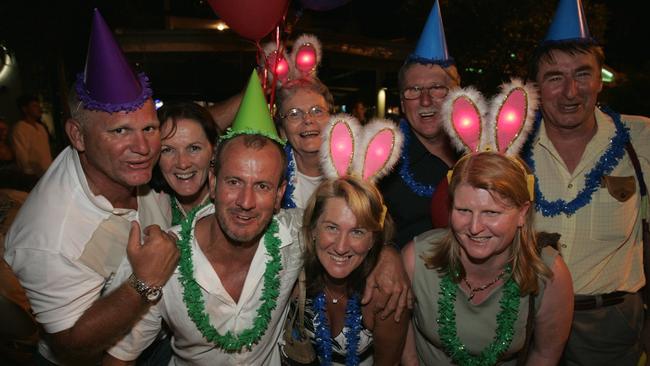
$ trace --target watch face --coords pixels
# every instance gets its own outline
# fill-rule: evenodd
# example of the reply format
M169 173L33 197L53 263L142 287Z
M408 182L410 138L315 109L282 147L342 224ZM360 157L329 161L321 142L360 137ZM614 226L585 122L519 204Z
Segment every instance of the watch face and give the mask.
M151 302L155 302L156 301L161 297L162 293L161 289L155 288L154 288L147 291L146 296L147 301Z

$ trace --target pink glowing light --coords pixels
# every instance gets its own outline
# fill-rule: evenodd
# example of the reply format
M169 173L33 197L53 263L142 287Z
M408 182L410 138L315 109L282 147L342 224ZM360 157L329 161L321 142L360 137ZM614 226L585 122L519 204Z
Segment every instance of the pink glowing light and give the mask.
M497 137L496 135L497 148L500 152L504 152L518 135L522 128L525 121L527 104L527 97L525 92L522 88L518 88L511 91L502 105L497 116Z
M301 46L298 51L296 57L296 66L301 72L305 73L311 71L314 67L316 63L316 52L314 48L311 44L306 44Z
M268 57L268 65L270 69L274 69L278 79L284 81L286 80L289 72L289 66L287 61L283 56L278 57L277 53L275 51L270 55Z
M456 132L464 144L472 151L477 151L480 138L480 116L478 112L478 109L470 99L466 97L460 97L453 101L452 112L452 122Z
M376 134L372 139L368 145L367 153L365 159L363 171L363 178L366 179L374 175L385 166L386 162L389 158L390 150L394 141L394 136L392 131L385 129Z
M339 122L332 128L331 135L331 144L332 148L330 152L333 164L339 176L346 176L351 163L351 159L354 149L352 135L346 123Z

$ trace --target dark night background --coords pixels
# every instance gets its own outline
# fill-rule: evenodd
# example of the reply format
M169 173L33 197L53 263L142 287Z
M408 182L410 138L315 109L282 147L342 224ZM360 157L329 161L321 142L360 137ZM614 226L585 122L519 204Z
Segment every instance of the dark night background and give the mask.
M20 73L19 91L0 83L0 114L11 118L17 111L7 110L14 103L8 99L20 92L35 92L51 103L55 125L60 124L65 112L62 101L62 92L84 65L92 8L98 7L135 66L147 72L152 80L156 97L219 101L239 91L255 63L254 46L231 31L169 29L169 17L185 17L215 21L218 17L205 0L168 0L56 1L33 0L29 1L4 1L0 7L0 41L17 60ZM316 33L324 45L324 59L318 76L332 89L338 104L345 104L359 98L373 106L378 88L387 87L389 106L398 104L396 73L404 58L414 47L434 0L353 0L333 10L321 12L300 8L300 2L293 0L287 16L292 39L304 32ZM450 53L457 61L463 85L473 85L490 95L501 82L513 75L525 76L527 58L537 43L544 37L557 1L473 0L441 0L441 9ZM607 86L600 99L622 113L650 115L650 49L645 42L650 34L647 19L650 2L623 0L583 0L591 32L604 46L607 66L615 72L615 82ZM387 56L379 56L371 50L394 50ZM356 47L357 52L340 51ZM152 50L146 48L152 45L159 48Z

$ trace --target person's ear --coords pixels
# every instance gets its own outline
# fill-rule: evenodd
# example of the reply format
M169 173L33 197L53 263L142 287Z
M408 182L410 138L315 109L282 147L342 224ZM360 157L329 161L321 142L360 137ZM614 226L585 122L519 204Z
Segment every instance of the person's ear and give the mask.
M517 219L517 224L519 227L523 227L525 225L528 211L531 207L531 203L532 202L528 201L519 209L519 211Z
M216 177L213 170L213 169L212 165L209 170L208 181L208 186L210 199L214 202L214 201L216 197Z
M65 131L70 141L73 148L80 152L85 151L85 143L84 138L83 127L79 121L73 118L68 118L65 123Z
M276 213L281 209L281 205L287 185L287 181L284 178L278 189L276 193L276 199L274 207Z

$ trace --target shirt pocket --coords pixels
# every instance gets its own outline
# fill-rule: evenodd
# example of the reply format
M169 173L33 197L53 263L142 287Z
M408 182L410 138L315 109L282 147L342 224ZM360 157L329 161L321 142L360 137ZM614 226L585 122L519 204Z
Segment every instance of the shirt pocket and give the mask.
M591 223L590 238L594 240L606 241L612 243L620 243L626 240L630 235L634 227L638 213L638 194L636 190L636 182L635 177L631 176L624 177L610 176L604 176L601 182L601 187L594 194L591 206Z

